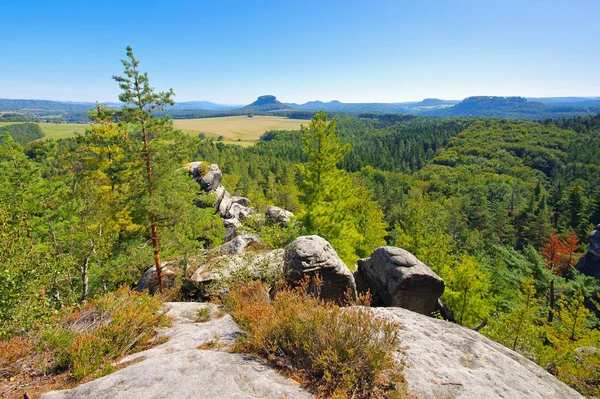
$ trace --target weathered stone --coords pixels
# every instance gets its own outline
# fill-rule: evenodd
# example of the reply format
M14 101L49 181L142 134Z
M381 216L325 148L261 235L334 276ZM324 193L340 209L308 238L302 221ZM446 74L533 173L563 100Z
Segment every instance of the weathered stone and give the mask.
M596 230L591 233L589 237L587 251L573 267L585 275L593 277L600 281L600 225L598 225Z
M226 230L226 232L225 241L229 241L234 238L237 234L237 229L242 225L240 221L238 219L232 218L230 219L223 219L223 223Z
M232 196L231 198L233 203L236 203L246 207L250 207L251 206L251 202L248 198L240 196Z
M348 294L352 299L356 298L356 287L353 275L328 242L319 236L312 236L302 236L297 238L287 247L284 258L284 278L289 285L296 286L307 277L313 278L317 275L322 279L322 283L318 290L320 298L340 303L344 302Z
M284 209L274 206L270 206L266 212L266 218L273 223L285 225L289 223L291 219L294 215L293 213Z
M228 219L232 218L242 220L246 218L251 215L255 210L247 207L236 202L232 202L226 213L224 218Z
M204 300L221 296L227 293L231 284L240 280L240 276L249 280L261 280L267 282L272 282L282 276L284 249L277 249L270 251L256 251L239 254L220 256L211 259L197 268L189 279L184 282L183 291L187 297Z
M373 253L370 258L358 260L358 273L367 282L372 294L374 306L383 306L402 307L420 313L429 315L436 309L439 298L444 291L444 281L429 268L412 254L404 249L388 246L377 248Z
M214 191L219 185L222 179L222 173L219 168L218 165L214 164L208 165L204 162L192 162L186 165L189 172L200 185L202 190L208 193Z
M587 250L597 256L600 257L600 223L596 228L596 230L591 233L589 237Z
M444 320L452 322L456 322L454 314L450 308L440 299L438 299L437 304L435 310L437 313L438 311L440 315Z
M158 284L156 271L156 267L153 266L146 270L146 271L140 279L136 287L136 291L140 292L147 291L152 295L158 290ZM179 272L179 267L172 261L162 262L161 268L163 283L163 289L168 289L174 286L176 277Z
M251 245L256 246L260 246L264 245L263 240L259 237L249 234L244 234L235 237L230 241L214 249L214 251L218 253L225 254L238 254L243 253L247 246Z
M403 372L408 383L409 390L420 399L452 398L461 399L499 398L514 399L575 399L584 397L534 363L513 351L469 329L456 324L421 315L401 308L372 308L374 315L399 323L401 327L398 331L400 340L399 359L405 356L407 365Z
M171 308L167 314L173 319L173 327L164 330L161 335L171 338L166 342L156 347L127 357L119 363L123 364L132 363L111 374L84 384L70 390L50 392L41 396L45 399L67 399L84 398L107 399L125 399L194 398L217 399L225 398L238 399L264 398L269 399L289 398L308 399L313 397L293 380L284 377L269 367L264 362L246 354L230 353L229 349L243 333L230 316L212 317L207 321L201 323L198 316L200 310L213 314L219 314L215 305L186 302L165 304ZM199 345L211 345L211 349L199 349Z

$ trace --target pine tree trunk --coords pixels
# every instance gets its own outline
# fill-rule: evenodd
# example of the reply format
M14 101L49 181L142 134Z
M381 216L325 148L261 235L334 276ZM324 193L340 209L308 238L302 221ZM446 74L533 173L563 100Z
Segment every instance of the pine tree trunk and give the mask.
M160 256L158 229L156 215L152 212L150 212L151 232L151 239L154 250L154 260L156 271L158 291L161 295L163 293L162 274L162 270ZM148 143L147 130L144 122L142 122L143 142L143 147L146 165L149 198L152 196L152 181L153 175L151 165L150 153Z

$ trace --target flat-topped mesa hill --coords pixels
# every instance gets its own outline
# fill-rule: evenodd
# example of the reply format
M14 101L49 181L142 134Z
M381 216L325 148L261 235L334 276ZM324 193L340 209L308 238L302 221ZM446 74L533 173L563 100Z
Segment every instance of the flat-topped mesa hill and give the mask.
M238 109L235 111L246 112L264 112L271 111L288 110L293 108L277 100L275 96L271 95L264 95L259 97L256 101L244 107Z

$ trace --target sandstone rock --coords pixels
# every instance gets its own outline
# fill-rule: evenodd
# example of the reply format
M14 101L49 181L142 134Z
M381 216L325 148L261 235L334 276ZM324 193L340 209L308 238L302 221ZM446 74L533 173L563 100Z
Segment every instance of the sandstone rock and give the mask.
M295 286L307 276L311 278L318 274L322 280L319 294L321 298L342 303L346 298L347 292L353 300L356 296L356 287L353 275L328 242L319 236L302 236L295 239L287 248L284 258L284 278L289 285Z
M223 254L238 254L243 253L247 246L252 245L258 245L262 246L264 244L262 238L249 234L244 234L235 237L230 241L214 249L214 251Z
M402 307L420 313L430 315L436 308L438 299L444 291L444 281L429 268L412 254L404 249L388 246L377 248L369 258L359 260L357 274L370 286L374 306L383 306Z
M587 250L597 256L600 257L600 223L596 228L596 230L591 233L589 237Z
M401 358L405 355L407 366L403 369L410 391L420 399L454 398L461 399L502 398L509 399L568 399L583 398L581 395L551 375L542 368L524 357L474 331L456 324L421 315L401 308L373 308L375 315L397 322L401 325L399 332L401 344L397 356Z
M248 198L240 196L232 196L231 198L233 203L236 203L241 205L245 207L249 207L251 206L251 202Z
M437 304L435 310L437 313L438 311L440 315L444 320L452 322L456 322L454 314L451 309L446 306L444 302L440 299L438 299Z
M221 256L213 258L198 267L189 279L184 282L183 287L184 294L190 298L206 300L216 296L221 296L227 293L231 284L244 279L251 280L261 280L270 283L282 276L284 249L277 249L270 251L256 251L240 254Z
M226 231L225 241L229 241L234 238L237 234L237 229L242 225L240 221L238 219L232 218L230 219L223 219L223 223L225 227Z
M203 162L192 162L186 165L189 172L200 185L203 191L208 193L214 191L219 185L222 179L222 173L219 168L216 164L207 165Z
M600 280L600 225L598 225L596 230L591 233L589 237L587 251L584 255L575 265L575 269L588 276L594 277L598 280Z
M254 209L247 207L236 202L232 202L225 215L224 218L229 219L233 218L241 221L251 215L254 211Z
M289 223L291 219L294 215L293 213L284 209L274 206L270 206L266 212L266 218L273 223L285 225Z
M136 287L136 291L140 292L147 291L152 295L158 290L158 283L156 275L156 267L153 266L146 270L146 271L140 279ZM163 281L163 289L168 289L174 286L176 277L179 272L179 267L172 261L162 262L161 268Z
M173 318L173 327L165 330L162 335L171 338L166 343L123 359L121 363L136 362L111 374L84 384L70 390L50 392L42 395L42 399L73 399L77 398L118 399L200 398L211 399L229 398L234 399L264 398L271 399L289 398L308 399L313 397L294 381L286 378L270 368L261 360L245 354L229 353L228 349L242 332L229 315L203 322L198 322L198 310L207 308L210 313L219 313L213 305L188 302L166 304L171 308L167 314ZM198 349L199 345L207 344L216 340L216 345L210 350Z

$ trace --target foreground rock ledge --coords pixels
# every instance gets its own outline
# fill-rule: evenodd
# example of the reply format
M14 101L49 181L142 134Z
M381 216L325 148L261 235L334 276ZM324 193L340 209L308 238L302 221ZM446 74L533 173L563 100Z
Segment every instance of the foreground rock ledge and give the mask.
M509 398L520 399L569 399L584 398L580 394L560 381L536 364L513 351L491 340L476 332L456 324L418 314L401 308L372 308L377 316L399 323L402 327L400 334L401 346L405 348L403 355L399 352L397 356L405 356L407 365L404 371L409 390L420 399L436 399L440 398L473 399Z
M171 340L159 346L123 359L121 363L138 360L137 362L114 373L69 390L50 392L40 396L44 399L70 399L79 398L112 399L197 398L212 399L231 398L235 399L258 398L280 399L285 398L309 399L313 397L295 382L280 375L258 359L244 354L229 353L218 348L233 342L241 331L235 322L228 315L206 322L197 322L198 310L203 308L214 309L211 304L189 303L170 303L171 309L168 314L174 318L174 325L164 332ZM198 350L198 346L215 340L218 337L217 346L212 350Z
M165 330L163 334L170 337L169 341L152 349L132 355L122 361L139 361L112 374L70 390L51 392L42 395L42 399L96 398L100 399L175 398L240 398L305 399L313 397L295 382L278 374L263 362L251 356L226 352L221 346L231 344L241 332L238 326L228 315L205 322L197 322L198 310L205 308L217 313L214 305L197 303L170 303L169 315L175 319L173 327ZM401 343L397 353L398 359L404 359L407 365L404 370L409 390L419 399L453 398L458 399L574 399L583 397L537 365L505 347L473 331L455 324L425 316L402 308L373 308L374 315L399 323L402 327L400 334ZM198 346L216 340L217 344L212 350L198 350Z

